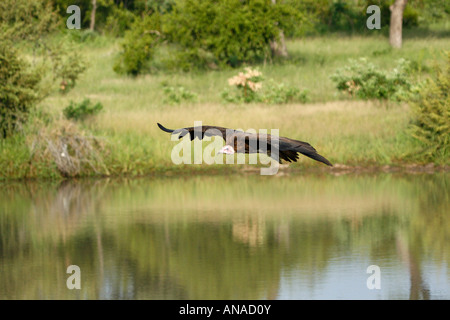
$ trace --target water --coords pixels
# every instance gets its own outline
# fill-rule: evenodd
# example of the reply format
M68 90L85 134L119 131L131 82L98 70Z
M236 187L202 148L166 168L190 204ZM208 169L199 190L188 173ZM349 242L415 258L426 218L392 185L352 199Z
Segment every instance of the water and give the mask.
M405 175L401 174L352 174L344 175L291 173L287 175L267 176L255 175L152 177L129 180L119 179L86 180L58 183L15 182L0 184L0 299L450 299L449 249L450 245L450 175L446 173ZM67 280L72 274L66 272L69 265L78 265L80 289L68 289ZM368 289L372 285L379 274L380 288ZM367 272L370 265L379 266L379 273Z

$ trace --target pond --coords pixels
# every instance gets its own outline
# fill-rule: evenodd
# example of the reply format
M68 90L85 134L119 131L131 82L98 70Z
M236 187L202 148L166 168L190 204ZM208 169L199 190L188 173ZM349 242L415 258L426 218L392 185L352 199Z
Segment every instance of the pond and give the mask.
M355 174L294 173L271 176L248 174L147 177L132 179L93 179L59 182L0 182L0 299L366 299L450 299L450 174L444 172L428 174L374 173Z

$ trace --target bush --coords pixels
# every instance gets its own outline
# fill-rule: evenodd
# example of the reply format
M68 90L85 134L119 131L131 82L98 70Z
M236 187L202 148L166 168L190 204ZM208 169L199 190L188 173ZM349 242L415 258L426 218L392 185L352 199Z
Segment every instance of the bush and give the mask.
M268 84L263 84L263 78L262 73L257 70L253 70L250 68L246 68L245 72L240 72L238 75L228 79L229 86L233 86L237 89L234 93L227 89L222 92L222 97L225 101L235 103L243 103L258 102L272 104L278 104L294 102L306 103L309 99L307 90L302 91L298 88L281 83L277 83L270 78Z
M434 79L430 78L420 91L418 99L413 104L414 118L411 127L412 136L423 143L424 147L422 156L428 160L433 160L441 155L443 159L447 159L450 151L450 58L450 51L448 54L447 71L437 67L436 75Z
M154 48L158 43L161 38L161 34L160 15L156 13L155 14L136 20L130 30L126 32L121 52L113 67L115 72L122 74L126 74L136 76L147 71L149 66L148 64L154 53Z
M297 87L289 86L283 83L276 83L272 80L271 80L262 94L261 102L272 104L278 104L291 103L296 102L305 103L309 101L309 96L307 90L301 90Z
M222 97L225 101L232 102L244 102L246 103L260 101L260 96L256 93L262 88L261 80L262 82L262 73L257 70L253 70L250 68L246 68L245 73L240 71L238 75L228 79L228 84L235 87L237 89L237 93L233 95L227 90L222 93Z
M193 58L197 55L201 61L201 52L211 52L217 65L237 67L244 63L258 62L271 56L270 42L278 38L281 30L290 30L300 19L300 14L290 6L282 3L272 4L271 0L260 0L250 1L228 0L221 1L207 0L202 1L190 0L179 0L169 14L164 15L163 31L168 40L180 46L180 51L188 51ZM199 63L194 60L194 64Z
M0 3L0 39L6 39L15 42L22 40L41 41L43 37L56 29L58 25L57 16L53 9L50 1L32 0L2 0Z
M105 31L109 34L115 36L119 36L121 37L125 35L125 32L131 28L136 17L133 13L120 7L113 7L111 15L108 16L106 20Z
M4 42L0 43L0 137L5 138L13 133L22 123L26 121L28 114L33 106L42 99L38 85L41 79L41 74L37 71L28 71L29 66L18 57L16 51Z
M90 100L86 98L82 102L77 104L71 101L69 105L63 111L64 116L68 119L72 119L77 121L81 121L87 118L97 114L103 109L103 105L99 102L93 105Z
M396 68L391 71L384 71L370 62L365 58L361 58L358 60L351 59L349 65L339 69L330 77L336 84L337 89L347 94L352 97L356 97L360 99L372 99L402 101L410 99L415 89L411 81L411 74L408 60L400 59Z
M59 81L59 88L61 93L66 93L70 90L74 88L78 79L83 72L87 69L87 63L84 57L82 56L75 50L67 48L64 44L59 43L59 47L48 48L49 57L50 57L52 65L53 79Z
M30 147L30 157L33 163L54 163L62 177L76 177L87 173L108 174L108 171L103 162L103 159L107 151L104 141L80 129L75 123L61 119L48 125L39 125L38 131L27 136L27 143Z
M181 86L176 87L170 86L163 84L163 88L166 98L164 99L164 103L173 104L178 104L182 102L194 102L198 99L196 94Z

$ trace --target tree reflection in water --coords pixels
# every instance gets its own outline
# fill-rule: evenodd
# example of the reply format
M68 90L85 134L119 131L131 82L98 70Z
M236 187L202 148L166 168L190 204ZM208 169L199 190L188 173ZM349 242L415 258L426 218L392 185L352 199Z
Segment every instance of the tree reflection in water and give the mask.
M297 294L314 298L313 293L320 292L321 297L336 298L336 292L327 288L334 285L327 282L332 273L339 274L342 263L349 270L366 261L377 263L384 260L397 267L391 269L389 281L382 282L390 288L374 296L362 287L360 297L372 298L419 299L449 298L449 291L433 289L433 265L448 265L448 235L450 231L448 173L396 176L392 174L335 176L325 175L284 176L278 179L267 179L260 176L203 176L199 177L69 181L61 183L2 183L0 191L0 299L275 299L285 295L285 282L296 282L296 286L289 297L296 300ZM65 285L67 267L70 263L80 266L82 274L82 290L68 290ZM406 289L396 280L406 275L410 284Z

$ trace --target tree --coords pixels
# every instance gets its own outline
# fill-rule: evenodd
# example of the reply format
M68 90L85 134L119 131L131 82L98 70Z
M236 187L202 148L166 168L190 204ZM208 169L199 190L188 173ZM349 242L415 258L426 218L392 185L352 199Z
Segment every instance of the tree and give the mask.
M92 9L91 13L90 30L93 31L94 31L95 25L95 18L97 6L97 2L96 0L92 0Z
M401 48L402 44L402 35L403 13L407 3L407 0L395 0L394 4L390 6L391 15L390 24L390 45L394 48Z
M178 0L169 14L164 15L163 32L170 42L177 45L184 56L189 56L189 60L199 64L208 61L210 55L218 65L228 65L232 67L237 67L244 63L253 63L264 60L272 55L287 53L283 44L283 32L290 32L302 18L302 14L288 4L282 2L274 4L272 0L255 0L251 1L229 0L218 1L212 0L195 1L191 0Z

